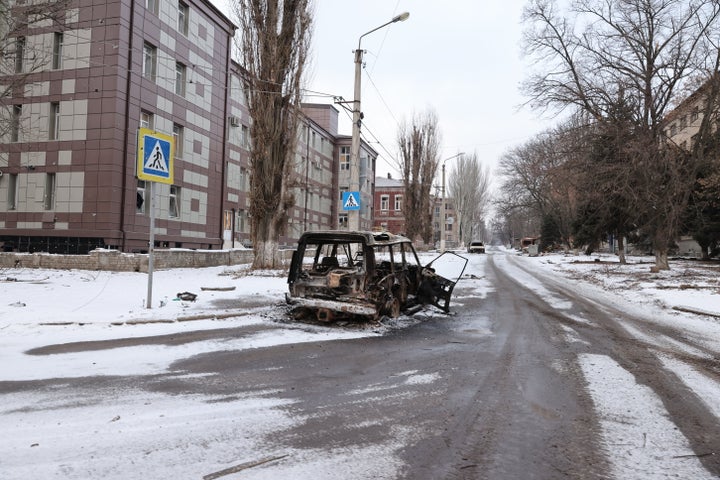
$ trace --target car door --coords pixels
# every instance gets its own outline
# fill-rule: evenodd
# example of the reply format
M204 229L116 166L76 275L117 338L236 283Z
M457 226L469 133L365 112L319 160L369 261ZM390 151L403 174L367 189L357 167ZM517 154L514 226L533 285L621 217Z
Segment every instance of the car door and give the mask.
M454 287L462 276L468 262L467 258L461 256L453 252L448 251L437 257L422 269L421 283L418 292L418 298L421 303L433 305L449 313L450 300Z

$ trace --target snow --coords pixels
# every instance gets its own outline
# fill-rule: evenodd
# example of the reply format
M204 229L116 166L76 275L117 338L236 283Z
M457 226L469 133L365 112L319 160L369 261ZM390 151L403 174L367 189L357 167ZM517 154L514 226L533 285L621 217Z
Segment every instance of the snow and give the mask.
M613 468L614 478L670 478L676 476L678 469L678 459L683 457L682 466L683 477L701 480L714 478L693 455L687 440L667 417L666 411L661 401L650 388L636 383L632 374L606 356L582 354L579 360L585 376L590 379L589 389L599 416L605 440L604 448L610 457Z
M136 273L10 269L0 270L0 381L57 379L57 387L35 392L2 394L0 410L0 479L30 478L139 478L151 470L153 477L197 478L245 462L271 458L265 466L244 470L241 478L393 478L403 470L398 451L419 434L399 426L386 443L348 448L274 451L260 440L270 432L292 428L307 419L289 415L288 402L269 390L222 402L223 408L214 407L216 399L199 395L171 395L119 388L108 394L84 398L63 387L62 379L165 374L173 362L201 353L258 348L275 345L383 335L383 329L348 329L314 326L271 319L281 310L287 285L282 271L251 272L241 266L155 271L153 286L154 308L146 308L147 275ZM633 264L621 267L613 256L582 257L558 254L531 258L509 252L472 255L455 306L461 306L463 298L492 295L493 287L484 270L488 258L580 326L593 325L592 320L571 313L572 303L542 284L545 279L663 326L682 326L685 335L704 350L695 349L666 336L646 334L631 326L625 326L628 333L656 348L659 360L708 405L708 410L720 417L720 384L688 364L660 353L668 348L696 357L717 357L720 350L720 318L672 310L677 306L720 316L720 274L700 264L683 263L669 272L650 273L649 258L632 258ZM665 479L672 472L684 478L711 478L696 458L667 459L692 453L659 400L610 357L583 354L578 359L600 421L605 451L619 478ZM236 338L153 345L128 344L118 348L45 355L32 354L33 350L64 343L143 338L222 328L236 328L244 333ZM349 395L376 391L379 395L402 395L402 385L431 384L440 379L437 373L411 370L397 374L388 384L370 386ZM573 327L563 326L567 342L583 342ZM198 294L195 302L178 300L176 294L187 291ZM405 317L396 324L400 329L417 321Z

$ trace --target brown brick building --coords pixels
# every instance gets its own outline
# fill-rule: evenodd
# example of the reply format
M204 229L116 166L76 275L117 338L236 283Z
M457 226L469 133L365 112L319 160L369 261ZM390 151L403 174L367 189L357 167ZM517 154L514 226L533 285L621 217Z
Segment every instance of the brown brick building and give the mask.
M387 177L377 177L375 180L375 193L374 198L375 216L373 224L373 229L380 231L386 231L395 234L405 234L404 192L404 181L393 179L389 173Z

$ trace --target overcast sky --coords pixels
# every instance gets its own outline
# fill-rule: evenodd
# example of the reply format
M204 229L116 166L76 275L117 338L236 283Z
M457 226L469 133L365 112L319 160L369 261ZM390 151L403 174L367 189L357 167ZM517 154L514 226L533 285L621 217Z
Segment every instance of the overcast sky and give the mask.
M363 136L381 154L377 164L378 176L390 172L397 178L394 160L397 154L396 139L398 123L431 108L437 113L442 134L442 160L461 152L477 152L482 162L494 168L502 153L551 125L553 121L520 106L525 100L518 87L525 76L527 61L523 59L520 44L522 30L521 13L525 2L520 0L456 0L441 2L434 0L314 0L315 14L312 61L307 82L307 90L353 99L354 52L360 36L405 11L411 14L406 21L392 24L363 38L361 46L365 50L361 105L365 116ZM341 134L351 134L350 116L339 105ZM332 104L332 97L308 96L305 101ZM212 0L222 9L224 0Z

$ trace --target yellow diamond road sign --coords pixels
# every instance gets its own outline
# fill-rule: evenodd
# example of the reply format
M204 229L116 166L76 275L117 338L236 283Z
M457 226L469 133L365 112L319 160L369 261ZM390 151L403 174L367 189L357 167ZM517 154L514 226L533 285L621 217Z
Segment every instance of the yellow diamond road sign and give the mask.
M174 158L174 139L172 135L163 134L147 128L139 128L138 133L137 174L139 179L169 184L173 184Z

